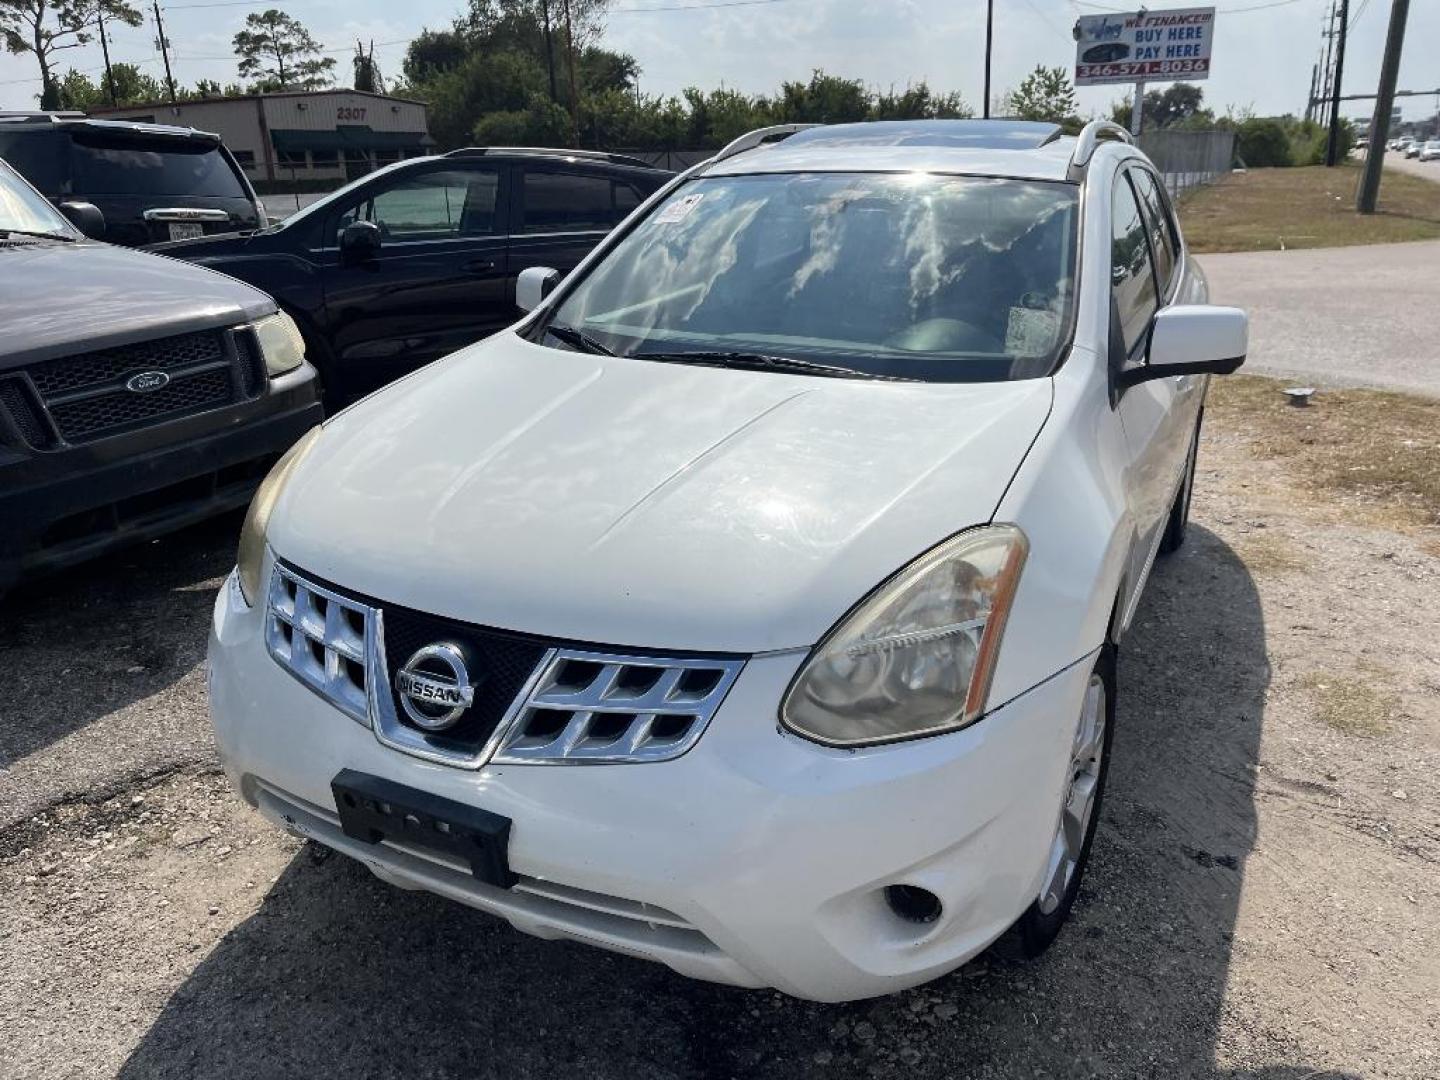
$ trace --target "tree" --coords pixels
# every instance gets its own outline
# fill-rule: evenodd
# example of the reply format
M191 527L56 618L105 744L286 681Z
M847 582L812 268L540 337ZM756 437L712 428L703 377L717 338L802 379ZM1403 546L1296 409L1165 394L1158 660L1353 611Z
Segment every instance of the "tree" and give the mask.
M142 104L164 99L164 87L158 80L143 72L134 64L118 62L111 67L111 77L114 83L116 103L120 105ZM92 82L85 74L71 69L57 85L58 108L84 111L96 106L111 104L108 89L103 83Z
M780 94L775 100L757 102L762 108L767 109L775 122L820 123L840 123L864 120L870 112L870 95L861 82L827 74L823 70L815 69L808 83L784 82Z
M353 89L374 93L384 93L384 83L374 56L374 45L372 40L368 54L362 42L356 41L356 51L353 61L354 72Z
M1203 107L1203 89L1195 84L1177 82L1163 90L1146 91L1142 101L1142 131L1174 127L1212 127L1215 122L1214 113ZM1131 125L1132 98L1127 98L1111 105L1111 120L1127 128Z
M39 66L42 87L40 101L42 110L60 108L60 88L53 74L53 57L58 52L91 42L99 17L133 27L141 24L141 13L124 0L0 0L0 33L9 52L16 54L33 53Z
M1062 67L1047 68L1038 64L1034 69L1006 99L1004 105L1005 112L1014 118L1036 121L1046 121L1078 128L1078 103L1066 69Z
M315 89L331 85L335 59L321 55L321 48L302 24L287 14L273 8L247 15L244 28L233 37L233 48L239 58L238 73L243 78L256 79L260 90Z

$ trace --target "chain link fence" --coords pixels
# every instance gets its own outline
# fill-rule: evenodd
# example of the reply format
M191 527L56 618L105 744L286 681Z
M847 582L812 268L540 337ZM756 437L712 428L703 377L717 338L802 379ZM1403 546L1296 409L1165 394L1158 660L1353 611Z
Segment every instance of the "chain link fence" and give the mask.
M1138 144L1161 173L1173 197L1177 196L1194 187L1210 183L1231 171L1234 158L1235 133L1231 131L1189 131L1161 130L1141 134Z

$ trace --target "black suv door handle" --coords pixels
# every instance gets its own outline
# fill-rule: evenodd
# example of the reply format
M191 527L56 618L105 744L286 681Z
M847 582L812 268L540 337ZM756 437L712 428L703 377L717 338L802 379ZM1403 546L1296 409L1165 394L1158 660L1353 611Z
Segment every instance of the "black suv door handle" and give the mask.
M477 274L487 273L496 269L496 264L494 260L478 259L467 262L463 265L463 269L467 272Z

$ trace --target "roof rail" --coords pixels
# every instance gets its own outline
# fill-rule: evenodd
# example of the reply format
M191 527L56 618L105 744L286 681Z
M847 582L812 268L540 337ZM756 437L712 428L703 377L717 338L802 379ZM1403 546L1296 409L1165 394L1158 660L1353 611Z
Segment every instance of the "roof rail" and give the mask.
M44 120L83 119L86 114L80 111L70 110L0 110L0 118L9 121Z
M1089 162L1099 143L1103 141L1117 141L1131 144L1135 141L1129 131L1119 125L1109 121L1093 120L1086 124L1078 136L1071 160L1071 169L1083 169Z
M504 146L486 147L467 147L454 150L442 155L446 157L480 157L492 154L511 154L527 156L570 157L651 169L658 167L637 157L610 152L569 148Z
M715 164L766 143L779 141L797 132L822 125L808 123L796 123L769 126L753 130L737 138L723 148L710 160L709 164Z

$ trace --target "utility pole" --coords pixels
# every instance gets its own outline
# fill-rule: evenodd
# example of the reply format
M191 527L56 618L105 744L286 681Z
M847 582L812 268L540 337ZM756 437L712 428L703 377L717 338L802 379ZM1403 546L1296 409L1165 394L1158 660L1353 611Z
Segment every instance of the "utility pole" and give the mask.
M571 8L571 0L564 0L564 5L569 61L569 77L571 93L572 133L572 144L578 148L580 144L579 121L579 103L576 54Z
M1334 34L1335 4L1333 0L1327 17L1323 34L1326 40L1322 70L1320 107L1318 112L1317 121L1324 124L1330 96L1330 84L1332 71L1331 62L1331 57Z
M167 89L170 102L172 106L176 104L176 92L168 52L169 44L165 34L158 0L154 0L153 7L157 32L157 47L161 50L165 68Z
M1332 91L1332 101L1326 159L1326 165L1332 167L1336 165L1339 157L1339 135L1341 119L1339 113L1348 22L1348 12L1349 0L1341 0L1339 39L1336 55L1335 76Z
M554 52L552 38L552 25L550 15L549 0L541 0L544 39L545 43L549 85L549 91L552 102L558 102Z
M119 105L108 48L107 36L105 30L103 11L103 3L98 3L96 9L97 23L104 62L105 74L111 106Z
M989 119L991 115L991 67L993 32L993 6L994 0L987 0L986 37L985 44L984 79L983 118Z
M1370 214L1375 212L1389 128L1408 13L1409 0L1392 0L1392 8L1366 157L1361 183L1357 195L1356 208L1359 213Z
M1318 88L1319 69L1317 61L1312 67L1312 76L1305 114L1304 118L1307 123L1312 120L1314 113Z

